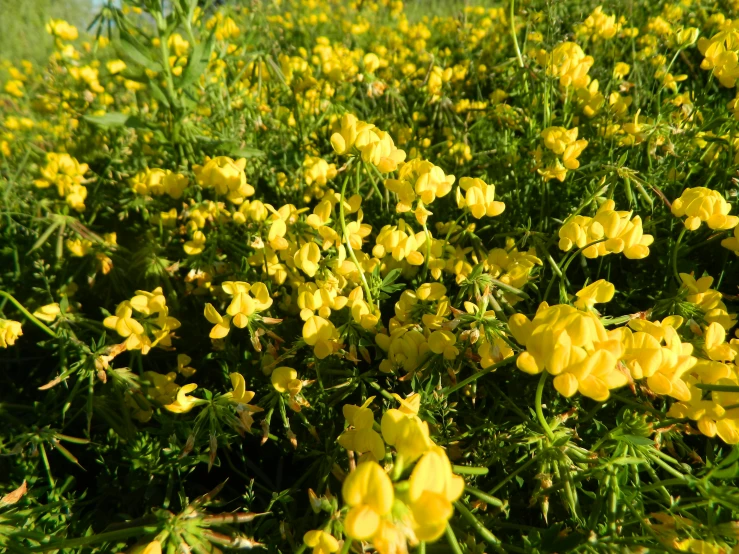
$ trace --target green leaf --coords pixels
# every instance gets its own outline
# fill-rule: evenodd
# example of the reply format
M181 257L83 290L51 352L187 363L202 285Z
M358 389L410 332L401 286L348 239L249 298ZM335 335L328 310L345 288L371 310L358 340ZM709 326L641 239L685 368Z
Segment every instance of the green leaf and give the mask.
M234 157L241 158L254 158L259 157L266 156L266 152L262 150L251 147L244 147L235 149L230 152Z
M168 108L170 107L170 103L167 97L162 89L155 83L153 79L149 81L149 86L151 90L152 95L157 101L163 105Z
M630 435L618 435L613 438L621 441L626 442L632 445L637 446L653 446L655 440L645 437Z
M200 42L196 44L191 55L187 66L182 75L180 86L184 88L197 81L206 69L212 53L215 41L215 28L208 38L205 43Z
M85 115L83 118L94 125L101 127L105 127L109 128L125 126L130 116L119 112L110 112L100 116L91 116Z
M130 36L124 36L121 40L114 43L114 47L121 57L128 61L156 72L161 72L162 66L151 58L146 48Z
M383 286L391 284L398 279L402 272L401 269L396 268L389 272L383 280L382 283Z
M635 457L624 456L620 457L614 458L610 460L610 464L621 465L636 465L646 463L646 460L641 458Z
M727 467L722 468L713 470L710 474L710 476L720 479L736 479L739 475L739 462L735 462Z
M34 244L28 253L32 252L40 247L47 241L50 236L61 224L61 220L54 220L49 226L46 230L39 238Z

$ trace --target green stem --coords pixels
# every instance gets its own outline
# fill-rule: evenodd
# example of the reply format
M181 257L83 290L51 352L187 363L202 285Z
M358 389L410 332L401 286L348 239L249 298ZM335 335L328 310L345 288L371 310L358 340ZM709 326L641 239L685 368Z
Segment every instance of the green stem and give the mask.
M489 279L492 284L501 289L514 295L519 296L527 300L531 300L531 297L526 293L521 290L500 281L491 277Z
M463 554L462 550L452 529L448 522L445 531L448 543L451 549L454 554Z
M548 372L543 371L538 384L536 392L535 405L536 415L550 442L553 442L554 436L552 431L546 419L543 414L542 407L542 398L544 386L548 377Z
M494 506L499 508L504 506L505 502L495 497L490 495L479 489L470 485L465 485L465 491L475 496L486 503L486 504Z
M452 468L453 472L460 475L486 475L489 473L489 469L485 467L474 467L457 465L453 465Z
M739 392L739 386L733 385L726 385L704 384L696 384L695 387L702 390L712 391L727 392L731 392L735 393Z
M136 536L149 535L159 530L156 526L141 526L134 527L73 539L64 539L29 548L30 551L44 551L83 547L95 543L120 541Z
M367 302L374 313L375 306L369 286L363 270L355 254L350 242L345 219L344 207L346 187L347 186L350 175L347 167L347 175L343 182L339 207L340 222L345 243L350 257L354 263L359 273L364 291L367 297Z
M453 504L463 517L476 531L481 537L497 551L501 550L500 546L501 542L493 533L489 531L461 501L457 501Z
M678 252L680 244L687 230L684 226L679 235L674 247L672 254L672 265L673 273L678 283L678 284L682 284L677 267Z
M515 0L510 0L510 13L509 11L510 26L511 37L512 37L518 63L519 67L524 68L524 63L523 59L518 42L517 35L515 28Z
M365 382L380 393L383 397L392 402L394 402L397 400L391 394L383 389L374 381L369 380L365 380Z
M461 219L465 216L465 212L462 212L459 217L457 217L451 225L445 237L444 241L444 245L445 247L448 243L449 245L449 240L454 229Z
M8 300L28 319L42 330L53 338L57 338L57 335L48 327L34 316L17 301L13 296L8 293L4 291L0 290L0 296L4 297Z
M464 387L470 383L475 381L481 377L499 368L514 362L518 356L510 357L477 372L462 381L451 387L441 392L447 396Z

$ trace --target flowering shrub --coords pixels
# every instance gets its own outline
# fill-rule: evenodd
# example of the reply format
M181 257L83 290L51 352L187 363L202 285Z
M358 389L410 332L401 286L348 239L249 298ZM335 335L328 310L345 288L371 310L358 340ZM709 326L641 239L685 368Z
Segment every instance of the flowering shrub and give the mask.
M400 0L233 2L126 0L103 5L86 32L59 18L45 22L54 50L43 68L22 60L0 61L0 409L5 427L0 444L0 548L12 552L219 552L223 549L326 553L489 552L737 552L739 453L739 334L736 314L739 254L737 171L739 167L739 4L735 2L555 2L528 0L494 8L450 2L432 17L422 3Z

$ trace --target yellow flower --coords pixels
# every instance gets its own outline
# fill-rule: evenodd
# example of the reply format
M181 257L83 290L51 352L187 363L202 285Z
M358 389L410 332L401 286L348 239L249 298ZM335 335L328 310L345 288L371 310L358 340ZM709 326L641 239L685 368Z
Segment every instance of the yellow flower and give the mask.
M308 277L314 277L321 261L321 255L319 247L316 243L311 241L303 244L294 256L294 260L295 266L304 271Z
M306 184L311 185L313 184L321 186L325 186L328 181L336 177L337 173L337 169L335 164L330 164L321 158L317 157L306 156L306 157L303 163L304 171L304 176Z
M604 279L599 279L576 293L577 299L574 304L578 309L585 310L593 309L594 304L599 303L604 303L608 302L613 298L615 291L615 286Z
M331 554L337 552L339 549L339 543L332 535L322 530L312 530L305 533L303 539L304 544L313 549L311 554Z
M180 388L177 393L175 402L164 406L166 409L174 413L187 413L197 406L206 403L206 400L200 399L193 397L187 395L199 387L194 383L190 383Z
M340 125L340 129L331 136L330 141L335 152L340 155L348 154L354 146L358 132L362 130L366 127L374 127L373 125L359 121L353 114L344 114L341 119Z
M235 204L241 204L245 198L254 195L255 189L247 183L245 171L246 159L242 158L236 161L226 156L220 156L212 159L207 157L204 166L194 165L193 168L198 184L206 188L213 187L218 195L224 195Z
M163 405L168 404L174 401L178 390L178 386L175 382L176 377L176 373L170 372L166 374L162 374L151 371L147 371L142 374L142 385L147 396L154 401Z
M140 335L144 333L144 328L139 322L132 317L133 313L133 308L130 301L124 301L119 304L117 308L114 316L106 317L103 323L105 327L115 330L121 337L128 337L132 335Z
M177 359L177 371L182 375L186 377L191 377L197 370L189 365L192 361L189 355L183 354L178 354Z
M674 403L668 412L668 417L688 418L696 422L701 433L708 437L718 437L728 444L739 444L739 409L730 407L735 406L739 403L739 394L713 391L708 399L703 399L703 391L694 386L700 382L694 377L687 377L687 383L688 393L682 402ZM730 379L721 379L715 384L727 386L737 386L736 376ZM728 411L724 406L729 407Z
M404 219L400 219L397 226L385 225L380 231L376 239L376 244L372 252L375 257L382 258L386 255L391 255L394 260L399 262L405 260L410 264L414 266L419 266L423 264L424 256L419 250L426 244L426 234L422 231L418 233L413 233L412 229L406 223Z
M626 77L630 73L631 67L627 64L623 62L617 62L614 67L613 74L614 79L622 79Z
M13 345L18 337L22 335L21 323L17 321L0 318L0 348L6 348Z
M391 480L382 468L375 461L365 461L357 466L355 470L347 476L342 487L342 495L346 504L351 508L345 517L344 527L348 536L357 540L369 540L376 534L380 527L381 519L390 513L394 499L394 492Z
M356 452L360 454L370 453L375 461L382 460L385 456L385 445L382 438L373 428L375 424L374 415L368 406L372 403L375 397L369 397L362 406L351 405L347 404L343 406L343 413L348 423L352 428L345 431L339 436L338 441L341 446L348 450Z
M22 98L25 94L23 82L19 80L15 79L10 79L5 83L4 90L9 94L18 98Z
M302 387L302 382L297 378L298 374L296 370L292 368L284 366L274 369L271 375L271 382L276 391L280 393L283 393L295 391L299 392Z
M161 544L159 540L155 540L141 545L136 545L129 550L130 554L162 554L162 548Z
M136 291L134 296L130 302L131 306L137 311L145 315L150 315L161 312L166 309L166 299L163 293L162 287L157 287L151 292L140 290Z
M712 70L714 75L722 85L728 88L733 88L739 78L739 58L737 51L739 44L739 31L735 25L729 25L725 30L721 30L709 39L705 37L698 38L698 49L704 57L700 67L705 70Z
M455 360L460 351L453 345L456 343L456 336L452 332L445 330L436 330L429 335L428 340L429 349L436 354L442 354L445 359L450 360Z
M106 67L109 73L114 75L119 73L125 70L127 66L123 60L117 59L113 59L106 62Z
M603 12L602 6L597 6L581 25L576 26L576 31L579 35L583 35L595 41L601 39L610 39L614 37L621 26L616 23L616 19L615 15L608 15Z
M682 48L686 48L693 45L697 40L700 33L699 29L692 27L686 27L680 29L677 33L676 37L678 45Z
M382 360L379 367L382 372L389 373L402 368L407 374L415 371L425 359L427 354L430 350L426 337L418 330L401 327L392 331L390 335L382 334L376 335L375 340L379 347L387 353L387 358Z
M459 499L463 492L465 484L463 478L453 474L451 465L445 451L441 447L433 446L417 463L410 477L408 494L410 507L414 522L414 529L417 539L423 541L435 541L442 535L453 512L453 502Z
M246 386L244 377L239 373L230 373L230 377L233 388L233 392L231 392L229 397L232 402L239 404L247 404L255 397L255 393L251 391L246 391Z
M574 247L584 248L583 255L588 258L595 258L613 253L622 253L629 259L642 259L648 256L650 251L648 247L654 240L652 235L644 234L640 216L631 217L632 212L616 211L614 200L608 200L601 205L594 218L579 215L569 218L559 231L559 248L567 252Z
M382 435L386 443L395 447L399 457L397 463L404 466L413 462L430 449L433 444L429 435L428 424L417 416L420 403L420 395L414 395L404 400L395 394L393 395L401 404L400 409L389 409L383 415L381 422Z
M679 275L684 287L688 292L686 299L689 302L697 305L704 313L704 319L709 323L717 322L721 324L724 329L730 329L736 324L736 314L728 313L728 309L722 300L723 296L718 290L709 288L713 282L713 278L709 276L705 276L696 280L693 276L681 272Z
M584 88L588 86L590 79L588 73L594 62L593 56L586 56L581 47L573 42L564 42L555 47L550 55L546 53L539 58L539 62L546 66L547 73L559 79L560 85L564 87L572 86L576 89Z
M494 200L495 194L495 185L488 185L482 179L476 178L462 177L459 183L460 191L465 191L464 197L459 193L457 197L457 205L462 209L467 207L474 218L479 219L485 216L492 217L499 215L505 210L505 203Z
M449 193L455 180L454 175L446 175L442 169L428 161L420 159L415 159L408 162L401 163L398 168L398 179L385 179L385 187L399 197L396 206L396 212L402 213L414 210L413 203L417 199L421 200L415 209L419 211L416 218L422 225L430 212L423 207L433 203L436 198L442 197Z
M314 347L314 353L319 359L323 359L334 352L334 344L338 344L338 333L332 322L319 316L313 315L303 324L302 333L303 338L308 345Z
M60 19L51 19L46 25L46 31L53 36L59 39L70 41L78 39L78 32L77 28L65 21Z
M363 57L363 62L366 72L370 73L374 73L380 66L380 59L376 54L372 53L368 53Z
M375 165L381 173L393 172L404 159L406 155L405 151L396 148L394 142L388 133L378 129L372 124L361 121L351 114L345 114L341 120L339 130L331 135L331 143L334 150L337 154L344 155L350 154L354 147L359 152L363 161Z
M59 315L62 312L58 303L54 303L43 306L34 312L33 315L39 319L45 321L49 323L53 322Z
M87 189L84 185L74 184L68 187L65 199L68 205L76 211L81 212L85 210L84 200L87 198Z
M212 304L206 302L204 313L204 315L208 321L214 325L209 335L211 339L221 339L226 337L230 331L230 326L231 316L221 316Z
M516 314L509 319L509 327L515 339L527 349L517 358L517 365L522 371L533 374L546 370L555 377L553 384L558 392L569 398L577 392L598 401L603 401L609 397L609 390L626 385L629 379L616 367L622 354L622 344L617 330L608 332L598 318L591 312L584 312L567 305L549 306L542 302L532 322L522 314Z
M697 230L703 222L707 223L708 227L715 230L725 230L735 228L739 222L739 217L727 215L731 209L730 205L719 192L704 187L686 188L679 198L672 203L672 214L678 217L687 216L685 223L685 228L691 231Z
M374 128L366 129L358 134L355 146L360 150L363 161L375 165L381 173L388 173L396 170L399 164L405 160L406 154L403 150L396 148L393 140L387 132Z
M196 255L202 253L205 248L206 238L205 234L202 231L198 230L193 233L192 240L185 242L183 246L184 251L188 255Z

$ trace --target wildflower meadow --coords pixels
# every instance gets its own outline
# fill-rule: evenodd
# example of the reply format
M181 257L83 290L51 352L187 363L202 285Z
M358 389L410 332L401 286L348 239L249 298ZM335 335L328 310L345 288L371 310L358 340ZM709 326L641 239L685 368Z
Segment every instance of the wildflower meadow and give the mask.
M44 59L0 58L0 552L199 554L246 550L269 553L739 553L739 101L739 0L468 0L123 0L92 3L84 26L49 16L37 34L51 46Z

